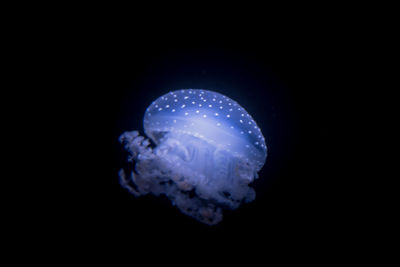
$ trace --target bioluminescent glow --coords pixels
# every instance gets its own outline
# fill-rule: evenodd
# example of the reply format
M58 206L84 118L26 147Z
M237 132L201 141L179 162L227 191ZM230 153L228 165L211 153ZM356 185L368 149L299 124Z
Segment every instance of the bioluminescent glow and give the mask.
M131 156L127 160L135 164L135 168L128 177L124 170L120 171L120 184L136 196L145 195L151 193L157 196L164 194L182 212L206 224L216 224L222 220L222 209L237 209L242 202L249 202L255 199L255 190L248 185L257 177L257 173L264 165L267 155L267 149L263 135L256 123L244 108L230 98L213 91L193 89L172 91L160 97L147 108L144 118L144 132L156 145L153 149L148 141L136 131L126 132L120 136L120 141Z

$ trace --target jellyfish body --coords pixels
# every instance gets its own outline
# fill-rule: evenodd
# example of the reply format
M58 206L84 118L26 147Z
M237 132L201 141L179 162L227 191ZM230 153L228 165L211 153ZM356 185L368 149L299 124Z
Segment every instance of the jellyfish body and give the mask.
M189 89L170 92L160 97L147 108L144 118L144 126L145 134L156 144L154 148L150 147L150 142L136 131L123 133L119 139L131 156L127 159L135 164L135 168L128 177L122 169L120 173L120 184L136 196L152 193L157 196L164 194L185 214L189 215L201 222L208 224L215 224L222 221L222 209L236 209L243 202L249 202L255 199L255 190L248 185L257 177L257 173L265 163L267 152L264 138L256 123L243 107L229 98L216 92L205 90Z

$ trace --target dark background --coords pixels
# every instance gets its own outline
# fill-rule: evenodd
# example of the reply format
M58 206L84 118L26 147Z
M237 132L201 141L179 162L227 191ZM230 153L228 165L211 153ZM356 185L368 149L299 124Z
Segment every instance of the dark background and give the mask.
M78 165L79 171L66 168L65 183L73 188L61 211L61 217L69 226L70 231L87 238L89 243L125 244L129 246L167 246L176 241L181 244L205 244L216 247L223 246L243 247L260 242L267 246L278 246L290 243L299 248L311 243L315 249L320 244L330 244L351 229L347 218L351 212L346 203L343 188L346 178L342 171L346 163L341 136L345 130L342 121L350 86L346 83L348 72L348 62L343 60L349 49L341 40L319 31L310 33L300 32L274 35L264 32L225 36L218 33L174 36L162 33L143 35L131 33L122 35L110 34L78 47L80 60L74 63L75 68L72 72L79 78L79 85L65 92L66 98L74 100L69 108L73 127L69 129L74 145L79 144L68 159L74 165ZM165 199L151 196L136 198L118 184L118 172L127 157L118 141L119 135L125 131L138 130L143 134L142 120L145 110L155 99L171 90L194 88L217 91L235 100L251 114L263 132L268 149L268 158L254 185L257 195L256 199L234 211L226 211L222 222L215 226L204 225L182 214Z

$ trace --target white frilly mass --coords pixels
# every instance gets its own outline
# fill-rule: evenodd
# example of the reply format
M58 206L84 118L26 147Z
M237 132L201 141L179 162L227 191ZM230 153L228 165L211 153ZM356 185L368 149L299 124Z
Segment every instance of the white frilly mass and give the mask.
M150 141L135 131L124 132L120 137L120 141L129 153L128 161L134 164L133 169L128 175L121 168L120 175L120 184L134 195L139 196L151 193L156 196L163 195L167 196L180 211L203 223L211 225L216 224L222 220L222 209L237 209L242 202L249 202L255 199L255 190L248 185L257 177L257 173L265 163L267 155L267 149L263 135L256 123L244 108L229 98L216 92L206 90L186 89L171 92L160 97L147 108L144 118L144 126L145 134L156 144L153 149L150 145Z

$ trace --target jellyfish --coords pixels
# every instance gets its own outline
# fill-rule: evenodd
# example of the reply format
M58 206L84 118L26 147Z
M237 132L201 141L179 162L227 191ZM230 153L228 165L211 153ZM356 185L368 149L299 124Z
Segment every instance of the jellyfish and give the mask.
M144 116L143 124L145 135L149 138L139 135L139 131L128 131L123 133L119 139L128 153L129 171L121 169L119 173L120 184L135 196L150 194L157 196L165 195L181 212L192 217L198 221L210 225L215 225L222 220L224 209L236 210L242 203L252 202L255 198L255 191L250 185L258 176L257 172L264 166L267 155L267 149L264 138L259 127L246 110L233 100L219 93L213 91L197 89L184 89L170 92L158 98L147 109Z

